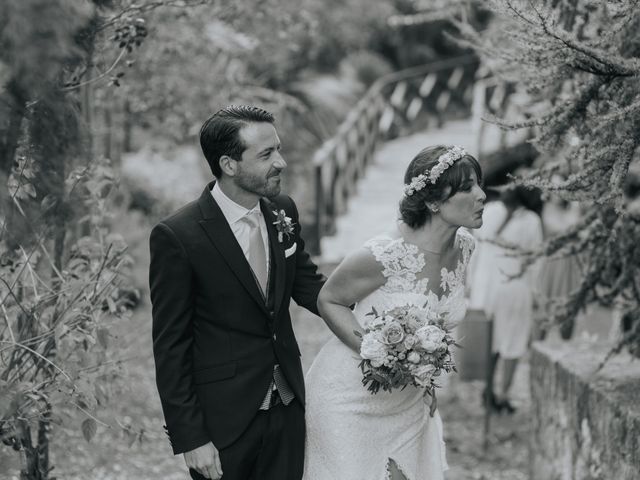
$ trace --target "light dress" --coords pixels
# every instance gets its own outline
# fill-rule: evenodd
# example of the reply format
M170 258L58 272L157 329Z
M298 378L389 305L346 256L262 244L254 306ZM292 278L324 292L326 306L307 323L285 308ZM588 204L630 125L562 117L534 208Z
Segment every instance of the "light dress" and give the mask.
M539 272L539 262L532 264L520 278L509 278L521 270L521 258L500 247L494 259L494 267L499 273L498 279L492 279L492 294L486 306L486 313L493 318L493 352L498 353L505 359L516 359L521 357L527 352L534 316L533 306L534 292ZM543 239L541 219L537 214L521 207L515 210L511 218L497 238L510 245L514 245L524 250L531 250L541 246Z
M545 318L549 318L552 313L552 309L555 302L562 302L579 287L582 279L580 255L575 254L555 258L547 257L541 258L539 275L537 280L536 289L537 299L539 303L540 315ZM543 228L546 236L552 237L563 233L576 224L580 219L580 208L577 202L570 203L565 207L561 206L556 202L551 201L545 203L541 215ZM567 339L571 337L574 327L574 323L563 325L560 329L562 338Z
M468 309L482 310L487 313L495 295L495 285L503 280L503 276L499 269L498 257L503 254L501 247L491 242L497 238L497 233L507 217L507 209L501 201L492 201L485 204L484 209L482 227L473 232L476 242L473 256L471 260L467 274L467 282L469 289Z
M359 356L334 336L319 352L307 375L306 413L307 431L304 480L387 480L390 476L388 469L389 459L393 460L408 480L442 480L447 467L442 421L438 411L431 417L421 389L412 386L391 392L381 391L374 395L363 386ZM454 271L441 270L442 297L428 289L428 279L417 278L425 265L424 254L419 252L418 247L403 240L382 235L369 240L365 245L381 265L386 282L358 303L353 310L359 325L364 325L366 316L374 307L380 312L408 304L421 307L428 303L429 307L446 314L447 321L458 322L465 316L464 280L465 272L474 244L474 238L466 231L459 228L455 241L462 253Z

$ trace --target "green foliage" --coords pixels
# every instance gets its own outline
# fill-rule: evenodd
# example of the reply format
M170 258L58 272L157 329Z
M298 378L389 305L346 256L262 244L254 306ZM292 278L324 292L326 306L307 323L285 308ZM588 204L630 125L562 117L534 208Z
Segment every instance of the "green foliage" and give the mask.
M464 18L473 25L482 29L486 24L486 16L476 6L482 2L469 2L465 0L431 0L427 1L407 0L396 0L394 4L396 13L387 17L385 28L378 29L373 33L369 48L384 55L398 70L420 65L469 53L467 46L462 48L450 39L449 35L455 32L455 28L451 20L455 18Z
M126 75L118 82L123 86L114 94L128 101L136 124L167 136L180 143L191 141L205 118L226 104L243 102L256 103L295 116L305 109L304 100L296 98L293 88L311 71L335 70L343 58L351 52L367 48L375 31L385 28L385 18L394 11L391 0L372 4L363 0L321 2L290 0L270 0L263 2L210 2L188 9L159 9L146 15L151 42L144 42L136 56L136 61L123 71ZM110 103L113 93L109 92L103 100Z
M1 2L0 7L0 61L5 75L19 79L22 88L33 93L34 99L46 91L52 83L56 83L59 79L61 65L73 58L81 54L80 46L75 42L74 36L91 18L94 13L94 7L90 2L36 0L26 0L18 2Z
M231 103L254 103L274 112L289 167L286 172L285 189L297 196L303 209L310 200L309 175L312 152L333 133L352 105L356 103L362 88L352 74L334 78L340 89L324 88L331 82L317 72L336 68L350 52L363 52L377 30L385 29L387 16L395 11L392 0L370 4L361 0L321 3L309 0L270 0L266 2L211 2L189 9L170 8L154 10L145 16L150 38L135 53L135 62L121 69L125 75L119 79L120 88L97 90L100 105L126 104L135 135L133 149L142 146L138 139L155 144L158 151L171 151L165 143L198 145L196 136L203 121L220 108ZM364 58L357 68L367 82L376 74L388 71L377 57L369 66Z
M353 72L354 77L367 88L371 86L376 80L393 71L392 67L388 61L379 54L365 50L360 50L349 55L343 59L341 66L342 68Z
M640 309L640 277L638 273L640 221L636 198L628 197L623 190L630 165L637 164L640 141L640 12L636 1L598 2L583 0L572 2L551 1L535 3L512 0L496 0L490 5L497 17L492 27L482 34L463 24L458 25L467 37L463 44L475 47L495 73L509 80L523 82L532 100L526 108L529 120L504 126L515 128L533 126L536 133L533 144L541 153L541 164L517 181L526 185L541 188L547 196L580 201L586 213L579 224L565 233L547 241L542 253L552 256L578 255L583 265L583 282L564 304L555 306L555 320L562 323L570 322L584 305L595 300L614 307L630 320L620 344L640 345L640 328L637 320ZM538 253L530 252L529 260L534 261Z
M114 175L109 166L98 162L87 168L72 171L66 181L65 199L83 203L86 208L86 217L78 220L87 225L88 234L79 238L72 244L60 270L56 267L44 242L37 243L28 249L21 245L16 249L9 249L6 244L0 244L0 288L2 327L0 331L0 377L4 384L7 401L0 405L0 431L3 442L17 448L31 448L30 442L26 446L23 433L27 428L52 421L73 427L73 422L58 415L72 405L85 417L81 427L88 440L96 433L95 415L108 399L105 393L117 372L112 358L109 329L112 324L128 315L128 306L119 289L123 285L122 270L131 263L122 238L108 233L109 199L114 193ZM51 206L44 204L41 208L45 210Z
M90 117L90 102L86 87L108 77L113 68L140 44L145 35L144 24L118 15L105 22L100 15L115 12L102 10L113 2L92 2L27 0L0 4L0 66L2 70L0 96L3 119L0 123L0 316L0 377L5 401L0 402L0 439L18 451L23 458L22 479L45 479L49 473L49 436L54 423L61 428L81 428L87 440L95 435L98 423L94 414L108 399L106 386L115 379L109 343L111 323L127 316L131 301L122 294L122 270L130 263L122 239L108 233L110 200L117 179L106 160L94 161L89 154L91 139L83 121ZM96 74L94 52L100 31L121 43L105 55L111 66ZM74 413L85 421L76 423Z
M305 5L316 20L313 34L302 47L301 54L307 53L311 62L311 66L320 71L334 71L344 57L350 53L362 50L371 49L372 43L379 33L387 30L387 19L396 12L395 1L388 0L384 1L372 2L365 0L328 0L321 2L306 0Z

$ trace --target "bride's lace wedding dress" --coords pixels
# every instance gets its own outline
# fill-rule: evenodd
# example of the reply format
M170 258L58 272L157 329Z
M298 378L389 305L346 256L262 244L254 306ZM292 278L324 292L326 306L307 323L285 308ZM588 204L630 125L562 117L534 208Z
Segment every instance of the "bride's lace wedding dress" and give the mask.
M334 336L320 351L307 375L306 413L307 437L304 480L387 480L389 461L393 461L408 480L441 480L447 467L443 437L442 421L437 409L433 417L429 417L429 406L425 403L422 390L410 386L403 390L381 391L373 396L362 384L362 374L358 366L361 358ZM354 313L361 326L373 306L380 312L398 306L410 304L422 307L426 303L444 314L450 322L459 322L465 315L464 280L465 272L474 244L473 237L465 230L459 228L455 242L462 251L454 271L441 270L441 297L429 289L428 279L419 277L425 266L424 254L419 252L418 247L399 238L379 236L368 241L365 245L381 265L386 282L356 305Z

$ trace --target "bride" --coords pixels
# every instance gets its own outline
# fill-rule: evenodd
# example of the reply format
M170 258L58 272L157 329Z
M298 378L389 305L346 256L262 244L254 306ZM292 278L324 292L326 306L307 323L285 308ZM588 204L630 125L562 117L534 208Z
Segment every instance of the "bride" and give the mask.
M405 192L400 204L400 218L396 231L370 239L361 249L347 256L330 277L320 293L318 306L323 318L335 335L320 351L308 373L306 403L307 437L304 480L440 480L446 467L442 422L437 410L431 415L422 390L412 386L391 392L381 391L373 396L362 384L362 373L359 367L360 338L353 331L362 332L366 314L375 307L378 312L409 304L421 307L428 303L451 322L461 321L465 313L464 275L474 244L471 235L460 227L477 228L481 226L485 195L481 187L482 175L478 162L460 147L434 146L423 149L412 161L405 174Z

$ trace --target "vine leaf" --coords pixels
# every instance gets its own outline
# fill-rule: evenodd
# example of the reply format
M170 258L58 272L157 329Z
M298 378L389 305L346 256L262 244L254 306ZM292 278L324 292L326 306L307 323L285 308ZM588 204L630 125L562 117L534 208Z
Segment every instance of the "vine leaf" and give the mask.
M105 328L99 328L96 332L98 342L103 349L106 350L108 349L109 341L109 333L107 329Z
M86 441L90 442L95 435L97 431L97 422L91 418L87 418L82 422L81 427L83 435Z

